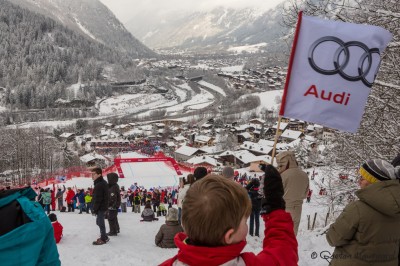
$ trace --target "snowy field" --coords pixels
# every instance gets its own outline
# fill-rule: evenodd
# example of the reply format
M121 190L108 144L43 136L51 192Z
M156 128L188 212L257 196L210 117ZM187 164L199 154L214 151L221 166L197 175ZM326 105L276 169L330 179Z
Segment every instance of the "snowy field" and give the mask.
M260 51L260 48L268 46L267 45L267 43L257 43L259 44L250 45L240 46L236 46L228 48L227 51L231 52L240 53L246 52L251 53L255 53Z
M180 103L173 106L167 107L169 104L164 105L160 105L159 108L166 108L167 112L177 112L186 109L196 109L200 108L195 106L195 105L200 104L212 104L214 101L214 96L209 92L203 89L200 89L201 93L193 95L191 99L187 101L183 102Z
M112 97L105 100L100 103L100 115L121 114L131 113L136 112L158 106L168 101L160 94L125 94L121 95Z
M99 238L99 230L96 224L94 216L85 213L79 215L77 211L73 213L56 213L60 222L64 228L64 237L58 245L59 252L62 265L133 265L156 265L173 256L177 253L177 249L162 249L155 246L154 239L160 227L165 221L164 217L160 217L160 220L149 223L140 222L140 214L132 213L130 206L127 213L119 213L118 218L121 229L121 233L117 237L113 237L105 246L93 246L91 242ZM304 203L301 223L298 236L299 248L299 266L327 266L328 262L320 256L321 252L332 252L333 250L327 243L324 235L320 235L323 230L320 225L313 231L307 231L307 214L312 215L316 212L323 216L326 212L322 197L317 195L318 188L315 184L323 177L323 173L319 173L315 180L310 182L311 188L314 192L311 203ZM262 238L247 236L247 244L244 251L257 253L262 250ZM77 178L67 181L66 186L77 186L77 188L86 188L92 185L92 180L88 178ZM119 180L120 185L130 186L137 180L129 178ZM170 170L162 168L161 162L157 169L151 171L160 175ZM148 177L147 185L158 186L159 180ZM261 222L260 233L264 231L264 226ZM142 171L149 171L150 167L143 167ZM321 217L317 217L317 224L321 223ZM106 220L106 228L108 224Z

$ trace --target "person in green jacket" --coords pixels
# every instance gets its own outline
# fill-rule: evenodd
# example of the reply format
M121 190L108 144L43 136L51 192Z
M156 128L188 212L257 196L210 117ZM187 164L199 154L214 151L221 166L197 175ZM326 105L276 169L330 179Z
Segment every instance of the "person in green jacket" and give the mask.
M57 266L61 265L51 223L40 204L34 201L37 194L29 187L24 188L0 191L0 261L2 266L12 266L16 265L23 266Z
M360 199L347 205L341 214L330 227L326 235L328 243L335 248L334 252L332 256L331 266L355 265L360 266L368 265L391 266L398 266L398 258L400 239L400 169L383 160L376 159L374 160L369 160L362 165L359 171L360 175L359 184L361 189L356 192L356 196Z
M86 209L86 213L89 213L89 209L91 213L93 212L92 209L92 196L90 195L90 191L86 191L86 194L84 200L85 198Z

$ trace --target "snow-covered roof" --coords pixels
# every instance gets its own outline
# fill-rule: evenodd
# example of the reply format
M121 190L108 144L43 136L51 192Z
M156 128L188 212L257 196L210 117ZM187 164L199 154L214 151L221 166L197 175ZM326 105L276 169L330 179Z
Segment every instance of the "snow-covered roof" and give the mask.
M103 161L108 160L105 157L99 154L95 153L90 153L85 155L84 155L80 157L80 160L85 163L86 163L93 160L97 159L100 160L105 160Z
M176 150L175 149L175 153L177 153L187 156L191 156L199 150L196 148L191 147L187 146L182 146Z
M258 142L259 145L264 146L268 146L273 147L274 143L274 141L262 139L261 138Z
M104 143L102 142L113 143L130 143L130 141L129 140L121 139L103 139L99 140L97 139L93 139L89 142L94 143L98 143L96 142Z
M274 148L270 146L263 146L257 143L255 143L250 141L246 141L240 146L243 150L244 149L256 152L267 154Z
M284 131L281 135L281 137L291 139L297 139L299 138L301 134L304 134L300 131L290 130L288 129Z
M243 138L248 139L252 138L252 135L251 134L247 132L243 132L243 133L238 134L238 136L242 136Z
M268 155L263 155L259 156L256 156L259 161L263 161L269 163L271 163L272 157ZM274 160L275 162L275 159Z
M199 142L203 142L208 143L206 142L210 141L211 137L203 135L196 135L195 137L195 141Z
M197 156L192 158L186 161L189 163L195 165L205 163L215 166L217 166L217 160L209 156L205 155L201 156Z
M180 135L180 136L173 137L174 140L177 141L182 141L187 140L187 138L183 136Z
M168 147L172 147L176 146L174 142L166 142L166 144Z
M282 130L286 129L286 128L288 124L289 123L281 122L280 125L280 130ZM273 127L275 129L277 129L277 121Z
M258 160L256 156L247 150L239 150L237 151L226 151L219 155L220 157L230 155L232 155L244 163L249 163Z
M310 142L315 142L316 140L316 138L312 136L307 135L306 134L304 139Z
M233 128L237 131L244 131L250 126L246 124L247 125L240 125Z
M314 131L315 127L314 129L314 125L308 125L307 128L307 130L312 131Z
M251 123L254 122L265 123L265 120L257 118L253 118L255 119L251 119L249 122Z
M199 150L204 151L206 153L210 154L217 153L222 151L222 147L218 145L213 145L215 146L206 146L199 148Z
M67 132L63 133L58 137L64 138L68 138L76 134L72 133L65 133Z
M207 128L212 127L212 124L206 123L201 126L202 127Z

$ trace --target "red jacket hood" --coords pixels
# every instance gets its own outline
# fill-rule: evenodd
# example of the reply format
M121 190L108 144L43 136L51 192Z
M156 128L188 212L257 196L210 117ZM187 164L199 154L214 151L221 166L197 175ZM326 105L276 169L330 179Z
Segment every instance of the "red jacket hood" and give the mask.
M243 241L239 243L225 246L215 247L207 247L195 246L184 243L187 238L186 234L182 233L179 233L175 235L174 241L179 250L177 255L171 259L160 265L171 265L176 260L178 260L189 265L205 265L209 266L220 265L233 259L239 256L247 243Z

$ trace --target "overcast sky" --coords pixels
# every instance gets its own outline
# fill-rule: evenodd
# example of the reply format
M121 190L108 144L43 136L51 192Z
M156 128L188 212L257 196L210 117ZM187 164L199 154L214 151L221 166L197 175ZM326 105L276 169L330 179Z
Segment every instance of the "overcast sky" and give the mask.
M130 19L136 14L142 11L146 12L150 10L158 10L157 14L161 11L182 10L189 10L193 11L210 9L218 6L231 7L256 7L262 9L267 9L275 6L284 1L285 0L99 0L104 4L115 14L120 21L124 23Z

